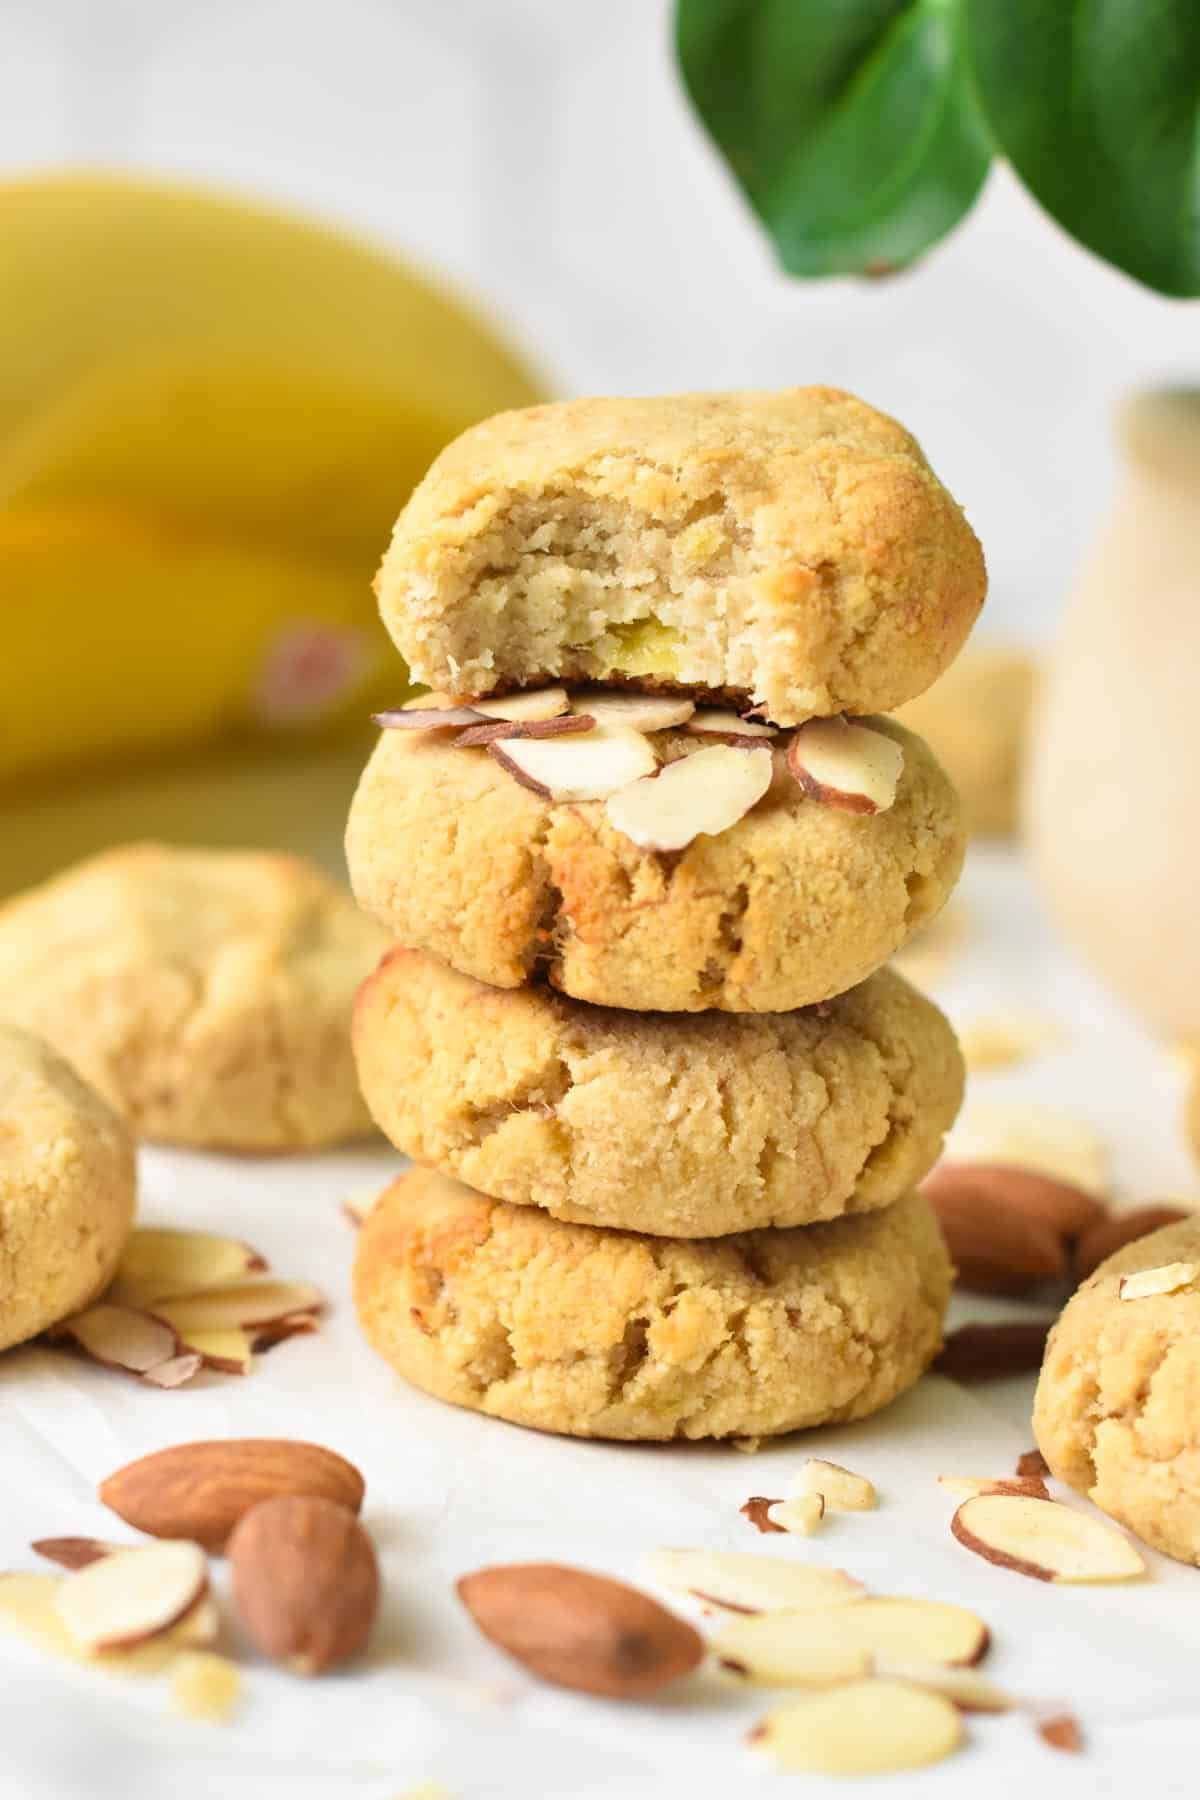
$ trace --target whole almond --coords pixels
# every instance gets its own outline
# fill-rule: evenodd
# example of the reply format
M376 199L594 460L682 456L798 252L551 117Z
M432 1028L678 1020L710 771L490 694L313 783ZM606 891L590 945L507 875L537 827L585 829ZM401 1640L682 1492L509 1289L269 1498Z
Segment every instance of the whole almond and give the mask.
M485 1568L459 1580L457 1594L484 1634L543 1680L580 1691L622 1698L643 1698L693 1670L703 1658L704 1644L694 1629L639 1590L608 1578L557 1564L515 1564Z
M1074 1275L1077 1282L1082 1282L1114 1253L1140 1238L1167 1225L1176 1223L1192 1215L1182 1209L1165 1205L1151 1205L1118 1216L1106 1218L1085 1233L1075 1248L1074 1259Z
M987 1323L980 1322L964 1325L948 1334L933 1365L934 1371L964 1383L987 1381L1016 1374L1036 1372L1041 1366L1048 1334L1053 1321L1016 1320Z
M984 1293L1019 1294L1048 1281L1062 1280L1067 1270L1067 1251L1063 1239L1054 1231L993 1197L962 1191L948 1182L925 1190L937 1217L961 1287Z
M1061 1238L1074 1240L1107 1217L1105 1205L1084 1189L1034 1170L981 1162L941 1161L924 1183L925 1195L935 1204L938 1193L946 1193L961 1200L995 1201L1006 1205Z
M267 1499L285 1495L318 1496L358 1512L364 1493L364 1479L350 1462L322 1446L289 1439L229 1439L182 1444L148 1455L117 1470L99 1485L99 1498L131 1525L154 1536L192 1539L210 1550L220 1550L243 1515Z
M299 1674L318 1674L347 1660L363 1647L372 1629L378 1605L379 1577L372 1543L352 1510L334 1501L310 1496L285 1496L264 1501L242 1517L229 1540L228 1551L236 1606L249 1633L267 1655Z

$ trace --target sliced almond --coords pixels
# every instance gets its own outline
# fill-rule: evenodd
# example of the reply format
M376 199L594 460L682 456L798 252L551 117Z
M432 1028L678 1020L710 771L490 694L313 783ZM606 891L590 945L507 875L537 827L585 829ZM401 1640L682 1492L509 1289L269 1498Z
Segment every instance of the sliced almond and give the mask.
M933 1764L955 1751L963 1739L959 1711L948 1699L925 1688L891 1680L865 1679L840 1686L767 1714L752 1731L749 1742L780 1768L791 1771L847 1775L894 1772Z
M722 743L737 746L753 744L778 736L778 727L740 715L730 709L700 707L687 720L686 729L692 734L714 739Z
M747 1499L739 1510L759 1532L767 1534L773 1533L784 1534L786 1526L770 1522L769 1513L772 1506L779 1504L778 1500L766 1496L756 1495Z
M1192 1262L1179 1261L1126 1275L1119 1278L1118 1297L1123 1301L1131 1301L1175 1292L1187 1287L1195 1280L1199 1266Z
M939 1486L949 1493L958 1497L971 1497L975 1495L1001 1493L1022 1495L1033 1498L1046 1499L1050 1497L1044 1481L1040 1476L982 1477L939 1475L937 1479Z
M372 715L373 723L384 729L415 730L445 730L468 726L480 722L481 712L473 704L443 707L413 707L383 711Z
M547 740L521 740L490 744L487 752L523 785L542 796L562 803L603 799L656 770L658 760L645 735L624 726L597 727L574 736Z
M176 1356L179 1348L176 1334L169 1324L127 1307L102 1302L65 1321L52 1334L73 1341L93 1360L105 1366L140 1375Z
M249 1334L253 1352L265 1351L295 1336L310 1334L317 1329L317 1317L310 1312L286 1316L252 1327Z
M909 1657L931 1664L969 1666L980 1660L987 1648L990 1635L984 1622L967 1609L946 1603L890 1597L866 1597L855 1604L790 1613L763 1613L726 1622L711 1646L723 1663L736 1665L748 1680L763 1685L788 1685L851 1679L869 1671L880 1657Z
M1018 1704L1013 1696L971 1667L946 1666L899 1657L882 1656L875 1659L873 1673L884 1678L903 1681L942 1694L963 1712L1003 1713L1011 1710Z
M1045 1479L1051 1472L1048 1464L1040 1449L1036 1447L1021 1454L1018 1458L1016 1466L1016 1477L1024 1479Z
M826 1502L824 1494L814 1491L771 1503L767 1510L767 1517L770 1528L804 1536L810 1535L817 1529L825 1514Z
M155 1305L155 1316L168 1324L182 1341L189 1341L191 1333L213 1331L268 1324L291 1315L320 1310L324 1303L321 1291L309 1282L276 1280L249 1280Z
M997 1565L1040 1580L1067 1583L1106 1582L1138 1578L1146 1573L1145 1563L1129 1539L1111 1527L1055 1501L1008 1493L983 1493L962 1503L950 1523L954 1535L965 1547Z
M237 1665L221 1656L206 1651L190 1651L177 1658L171 1682L172 1699L177 1710L186 1717L222 1724L232 1715L241 1697L242 1677Z
M869 727L841 718L811 720L794 730L787 748L787 766L806 794L818 802L856 813L870 814L888 810L893 804L905 760L901 743Z
M155 1365L143 1373L142 1380L150 1385L164 1389L172 1389L184 1385L195 1377L204 1366L203 1359L198 1353L188 1350Z
M770 752L715 745L667 765L652 779L639 780L611 795L605 807L610 824L642 849L665 852L683 849L701 835L716 836L731 828L765 795L772 782L773 760Z
M0 1575L0 1628L12 1631L51 1654L68 1661L95 1663L121 1673L150 1674L170 1663L181 1648L216 1640L218 1623L216 1609L209 1598L203 1598L172 1628L136 1646L101 1652L91 1650L77 1643L57 1609L56 1598L69 1577L36 1573Z
M823 1497L826 1508L834 1510L855 1511L873 1510L878 1505L878 1495L873 1485L867 1478L834 1463L810 1457L802 1469L799 1487L800 1493L819 1493Z
M207 1586L207 1561L197 1543L175 1542L113 1552L65 1578L56 1593L54 1605L75 1643L90 1652L136 1645L169 1630L202 1598Z
M1050 1320L1018 1320L966 1325L949 1334L933 1365L936 1372L963 1383L1003 1378L1015 1374L1036 1372L1040 1368L1051 1324Z
M750 1614L827 1609L850 1602L862 1603L863 1585L841 1570L734 1552L716 1552L688 1549L668 1549L655 1552L647 1559L647 1572L651 1580L670 1591L688 1594L703 1603L728 1612Z
M555 717L508 720L498 719L480 722L463 730L454 741L457 748L467 748L517 740L543 740L583 734L592 730L597 722L589 715L564 714Z
M131 1546L116 1544L90 1537L68 1537L37 1539L30 1546L37 1554L71 1571L83 1568L103 1557Z
M189 1332L185 1347L199 1358L203 1366L218 1372L242 1375L248 1373L253 1363L253 1341L249 1332L239 1327L218 1330Z
M133 1232L123 1252L108 1299L139 1307L159 1299L168 1299L226 1285L240 1277L267 1269L266 1261L254 1248L238 1240L209 1233L144 1227Z
M628 691L609 691L586 689L572 696L572 710L591 716L601 726L624 726L646 733L653 733L690 723L695 707L691 700L674 696L647 694Z
M559 685L471 702L474 710L488 718L511 721L541 721L555 718L572 710L567 690ZM590 710L580 707L579 711Z
M1060 1714L1040 1721L1037 1726L1038 1734L1048 1746L1058 1751L1073 1754L1081 1753L1083 1746L1082 1734L1077 1720L1071 1714Z

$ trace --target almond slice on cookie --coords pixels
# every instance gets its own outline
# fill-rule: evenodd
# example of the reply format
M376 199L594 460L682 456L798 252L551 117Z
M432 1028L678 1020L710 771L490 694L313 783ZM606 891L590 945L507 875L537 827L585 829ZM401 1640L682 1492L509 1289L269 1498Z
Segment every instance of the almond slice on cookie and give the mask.
M867 814L888 810L893 805L904 762L903 748L895 739L859 723L840 717L809 720L792 734L787 751L787 766L809 798L843 810Z
M652 779L638 781L611 796L605 808L610 824L642 849L663 852L684 849L700 835L716 836L732 827L760 801L772 784L773 762L771 753L717 744L667 765Z
M522 785L544 797L561 803L601 800L657 770L657 758L645 735L626 726L598 726L574 735L544 739L520 739L489 743L488 753Z

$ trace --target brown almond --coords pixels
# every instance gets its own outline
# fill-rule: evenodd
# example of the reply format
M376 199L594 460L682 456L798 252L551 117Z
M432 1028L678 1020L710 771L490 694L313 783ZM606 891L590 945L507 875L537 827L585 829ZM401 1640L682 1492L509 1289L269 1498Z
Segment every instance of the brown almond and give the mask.
M157 1537L192 1539L210 1550L220 1550L243 1515L265 1500L286 1495L319 1496L357 1512L362 1504L364 1481L355 1466L323 1446L287 1439L229 1439L181 1444L152 1454L120 1468L99 1485L99 1498L130 1525Z
M1048 1464L1040 1449L1036 1447L1020 1454L1016 1466L1017 1478L1030 1480L1035 1479L1044 1480L1051 1472Z
M378 1607L379 1577L375 1549L353 1511L333 1500L313 1496L289 1495L263 1501L241 1517L227 1545L236 1606L248 1631L263 1652L298 1674L315 1675L345 1662L363 1647L372 1629Z
M961 1287L984 1293L1020 1294L1045 1282L1062 1280L1067 1270L1067 1252L1063 1240L1054 1231L992 1197L963 1192L945 1183L924 1188L937 1217Z
M516 1564L488 1567L462 1578L456 1586L460 1598L482 1633L543 1680L580 1691L622 1698L643 1698L692 1671L704 1656L704 1643L693 1628L638 1590L608 1578L557 1564Z
M1095 1196L1077 1186L1031 1169L980 1162L941 1161L923 1184L926 1195L934 1204L939 1191L964 1200L996 1201L1014 1210L1059 1237L1074 1240L1107 1218L1106 1208Z
M1082 1282L1107 1259L1125 1246L1154 1231L1192 1216L1183 1209L1166 1205L1150 1205L1118 1216L1105 1218L1086 1232L1076 1246L1073 1260L1075 1281Z
M1037 1727L1038 1734L1048 1746L1058 1751L1077 1755L1083 1748L1082 1734L1077 1720L1071 1714L1061 1714L1041 1721Z
M1035 1372L1040 1368L1052 1321L1017 1320L965 1325L948 1334L933 1366L936 1372L963 1383L993 1380L1016 1374Z

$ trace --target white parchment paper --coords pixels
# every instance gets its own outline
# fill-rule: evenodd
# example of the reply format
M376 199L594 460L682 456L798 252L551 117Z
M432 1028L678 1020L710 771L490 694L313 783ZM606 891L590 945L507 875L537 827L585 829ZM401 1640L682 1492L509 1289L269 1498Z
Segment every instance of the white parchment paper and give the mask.
M150 1150L144 1155L142 1220L231 1231L255 1243L280 1273L319 1281L332 1305L321 1333L277 1347L244 1379L208 1375L191 1388L161 1394L56 1351L35 1348L0 1357L0 1566L37 1568L28 1540L66 1532L130 1536L94 1499L97 1480L132 1457L180 1440L223 1435L296 1435L328 1443L361 1466L369 1484L364 1517L380 1550L387 1599L371 1656L348 1671L306 1683L271 1669L226 1631L246 1667L246 1702L228 1726L174 1717L165 1682L76 1671L0 1635L0 1793L4 1800L395 1800L422 1782L441 1782L452 1797L622 1797L835 1794L846 1783L772 1772L740 1740L772 1697L735 1692L718 1675L701 1676L660 1705L617 1705L539 1686L481 1639L452 1596L455 1576L493 1560L558 1559L637 1580L644 1553L666 1544L741 1549L845 1566L878 1590L962 1601L980 1611L994 1631L987 1671L1012 1690L1075 1710L1088 1738L1078 1759L1046 1750L1024 1716L969 1720L970 1747L934 1770L851 1783L854 1793L915 1797L1154 1793L1155 1800L1194 1794L1200 1737L1200 1574L1149 1554L1149 1581L1115 1588L1051 1587L991 1567L958 1547L947 1529L954 1502L936 1487L938 1473L1001 1474L1030 1446L1030 1380L969 1390L933 1376L878 1420L792 1439L749 1457L729 1448L612 1446L544 1437L442 1406L403 1386L360 1341L347 1294L354 1233L338 1209L346 1192L380 1183L400 1165L393 1153L375 1149L314 1159L249 1161ZM1129 1200L1197 1193L1178 1130L1180 1071L1053 943L1014 858L975 852L963 888L968 931L937 992L953 1018L1034 1005L1067 1025L1068 1043L1030 1066L973 1080L980 1098L1035 1098L1090 1119L1111 1147L1116 1186ZM836 1516L811 1540L757 1537L737 1512L748 1494L782 1492L807 1454L823 1454L870 1474L882 1496L878 1513ZM954 1319L1019 1313L1007 1303L957 1301Z

